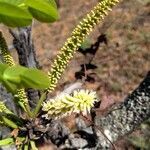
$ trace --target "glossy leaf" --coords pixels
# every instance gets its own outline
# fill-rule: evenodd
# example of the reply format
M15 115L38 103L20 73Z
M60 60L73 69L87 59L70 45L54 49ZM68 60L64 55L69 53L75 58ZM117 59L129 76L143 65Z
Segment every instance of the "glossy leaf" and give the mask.
M25 3L28 7L29 12L31 13L33 17L40 21L45 22L52 22L56 21L59 17L58 12L56 8L56 6L54 6L54 2L51 1L50 3L48 0L26 0Z
M18 5L22 4L25 0L0 0L0 2L4 2L18 6Z
M24 73L27 69L27 68L20 66L16 66L18 65L14 66L13 66L6 69L3 75L3 78L4 80L14 84L21 84L21 80L20 75L23 74L24 74Z
M2 81L3 79L3 83L6 87L6 88L12 92L13 92L18 88L26 88L43 89L48 88L49 84L49 79L47 75L41 71L37 69L23 67L21 66L14 66L6 68L3 74Z
M7 2L4 2L0 1L0 22L1 22L8 26L15 27L26 26L30 24L31 24L32 20L32 17L29 12L22 9L14 5Z
M3 76L3 78L4 80L14 84L20 84L21 82L20 74L24 73L26 70L26 68L19 66L14 66L7 68L4 73Z
M7 90L13 93L15 93L16 89L21 87L21 81L20 74L24 72L25 72L26 68L21 66L11 66L13 67L9 67L4 71L3 76L2 84L6 87Z
M47 75L41 71L37 69L29 69L25 71L24 74L21 74L21 81L23 86L28 88L43 89L48 88L50 84L49 79Z
M2 146L14 144L14 139L12 138L8 138L0 140L0 146Z
M3 74L5 70L9 67L7 64L4 64L0 63L0 82L4 81L3 80Z

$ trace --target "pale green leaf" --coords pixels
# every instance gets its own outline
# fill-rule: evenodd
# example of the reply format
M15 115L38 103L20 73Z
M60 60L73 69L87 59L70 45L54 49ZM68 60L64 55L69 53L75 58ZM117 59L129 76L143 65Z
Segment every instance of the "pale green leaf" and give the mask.
M45 22L52 22L56 21L59 17L58 10L57 12L56 5L54 8L54 2L50 2L47 0L26 0L25 3L28 7L29 10L33 17L40 21Z
M5 87L9 92L14 93L15 93L15 92L17 89L18 88L16 84L11 83L7 81L5 81L3 80L2 84L4 85L2 86L6 86Z
M5 70L9 67L7 64L4 64L0 63L0 82L4 81L3 80L3 74Z
M21 80L20 75L23 74L24 74L24 72L28 69L26 68L21 66L15 65L17 66L8 67L5 71L3 75L3 79L4 81L8 81L9 82L17 85L18 83L18 85L21 84Z
M0 0L0 2L4 2L18 6L18 5L22 4L25 0Z
M1 116L3 122L9 127L13 128L14 129L19 127L12 121L8 118L4 116Z
M30 141L31 148L34 150L38 150L38 148L36 146L34 141Z
M0 146L10 145L14 144L14 139L12 138L8 138L0 140Z
M43 89L48 88L49 84L49 79L47 75L41 71L37 69L33 68L28 68L16 65L16 66L9 67L6 69L5 70L3 74L3 83L6 87L8 89L11 91L13 91L17 89L17 87L20 88L26 88Z
M8 4L10 3L0 1L0 22L1 22L8 26L15 27L26 26L30 24L31 24L32 20L32 17L29 12L22 9L12 4Z
M21 74L22 85L25 87L29 88L42 89L48 88L50 84L49 79L47 75L41 71L37 69L30 69L26 70L24 74Z

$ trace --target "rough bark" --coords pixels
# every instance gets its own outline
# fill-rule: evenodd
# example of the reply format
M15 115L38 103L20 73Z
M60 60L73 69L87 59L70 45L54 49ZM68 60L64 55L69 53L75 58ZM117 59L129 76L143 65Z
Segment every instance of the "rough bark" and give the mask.
M108 137L111 141L116 141L118 138L130 133L135 129L144 121L150 117L150 72L149 72L146 77L137 89L136 89L127 97L123 103L119 105L114 108L114 111L112 111L106 116L102 118L101 118L98 116L96 116L95 121L96 125L100 126L103 128L104 132ZM103 146L105 145L104 143Z
M143 122L150 117L150 71L145 78L138 87L138 88L133 91L125 100L124 102L114 107L112 111L108 113L105 117L101 117L97 115L94 120L95 121L95 125L101 128L110 141L113 142L117 141L119 138L124 136L132 132ZM81 136L77 137L73 134L70 135L68 140L67 141L65 146L71 148L80 149L78 148L85 149L100 149L104 150L107 149L111 149L111 144L98 129L95 128L94 131L92 127L87 127L83 120L77 121L79 131L75 133L77 133Z

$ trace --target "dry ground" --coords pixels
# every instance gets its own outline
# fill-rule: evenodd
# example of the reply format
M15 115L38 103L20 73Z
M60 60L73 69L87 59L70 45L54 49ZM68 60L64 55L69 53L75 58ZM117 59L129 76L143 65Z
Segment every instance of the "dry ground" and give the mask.
M90 71L95 74L94 75L95 82L86 82L85 87L89 89L97 90L97 92L101 100L109 100L117 102L122 101L141 81L149 70L150 68L150 28L149 24L150 20L150 0L125 0L116 7L113 10L109 15L109 16L105 18L104 22L97 26L92 34L88 37L89 41L88 45L95 42L97 37L102 33L105 33L108 41L108 45L102 44L99 48L92 63L96 65L98 68ZM70 34L72 30L82 17L95 5L98 0L60 0L60 5L59 9L60 15L60 20L52 24L42 24L38 22L34 22L33 37L35 46L37 53L38 59L44 70L48 71L53 60L66 39ZM57 90L62 90L66 84L72 83L76 81L74 76L75 72L80 70L80 64L84 64L85 60L83 55L77 52L74 58L70 63L69 66L66 70L58 86ZM8 43L11 44L11 40L10 36L4 28L3 26L0 26L3 30L5 35L8 39ZM125 149L125 143L124 146L120 148L121 150Z
M103 23L96 27L94 32L89 36L90 43L94 43L99 35L104 32L106 34L108 41L108 45L102 44L97 52L93 61L93 63L99 67L92 72L96 73L95 78L96 81L93 83L88 83L87 86L88 88L97 89L100 96L107 95L111 96L115 101L119 101L123 98L136 87L146 74L149 69L150 65L150 54L149 50L150 46L149 44L150 40L149 28L150 3L145 1L135 0L126 0L118 5L105 19ZM79 21L84 15L87 12L96 4L97 0L77 0L60 0L60 6L59 11L61 16L60 20L52 24L45 24L35 23L33 35L38 56L41 65L44 66L44 69L48 70L53 60L66 39L70 34L72 30ZM85 62L84 56L79 53L77 53L64 74L63 78L61 79L60 84L62 84L66 82L69 83L75 82L74 73L80 70L80 64Z

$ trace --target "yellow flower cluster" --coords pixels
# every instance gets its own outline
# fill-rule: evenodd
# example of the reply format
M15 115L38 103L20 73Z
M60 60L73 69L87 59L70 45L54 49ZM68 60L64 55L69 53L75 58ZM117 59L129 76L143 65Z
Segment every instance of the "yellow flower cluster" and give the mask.
M83 90L75 90L71 95L67 94L63 94L59 96L58 95L55 99L51 99L47 102L44 102L43 105L43 111L47 112L45 116L48 118L55 118L55 119L64 117L65 116L70 115L72 113L82 113L84 115L88 115L86 114L90 113L91 108L93 107L95 102L98 101L96 94L96 92L82 89Z
M77 49L81 46L82 43L85 39L87 35L91 32L95 25L97 25L107 14L107 12L111 10L111 8L119 2L119 0L103 0L97 4L94 8L79 24L73 31L70 38L68 38L64 45L61 49L59 53L54 61L54 63L50 71L49 75L50 83L51 83L48 89L48 91L52 91L55 88L58 81L58 80L66 67L69 61L73 56L73 55Z
M14 66L15 64L14 60L13 59L13 58L8 50L8 47L6 42L3 36L1 30L0 32L0 53L1 53L3 57L3 61L10 66ZM27 105L28 101L26 94L24 90L25 89L19 89L18 88L16 97L18 97L19 101L25 105Z
M12 112L5 106L4 102L0 102L0 113L12 114Z
M1 30L0 32L0 53L2 54L4 62L5 62L10 66L11 66L15 65L14 61L9 52L8 49L6 42L3 36Z
M20 102L20 104L25 109L24 106L26 106L28 102L28 99L26 95L25 90L22 88L21 89L17 89L17 94L14 95L15 98L18 98L19 101ZM21 103L23 103L21 104ZM22 104L24 104L22 105ZM24 106L23 105L24 105Z

